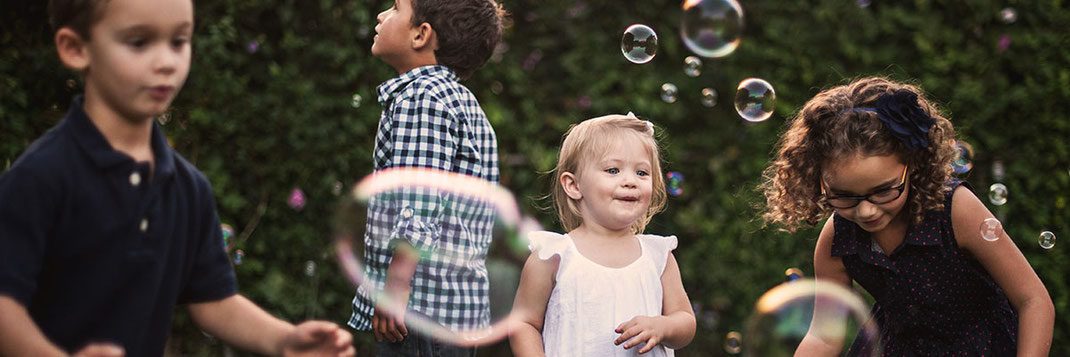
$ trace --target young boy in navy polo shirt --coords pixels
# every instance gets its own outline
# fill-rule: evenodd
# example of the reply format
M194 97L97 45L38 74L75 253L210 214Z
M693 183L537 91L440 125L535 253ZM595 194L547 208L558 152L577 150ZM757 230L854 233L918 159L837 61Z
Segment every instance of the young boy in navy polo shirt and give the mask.
M373 155L375 171L401 167L419 167L461 174L497 183L499 174L496 135L474 95L460 83L486 62L501 39L503 10L495 0L395 0L392 7L378 14L371 53L395 69L400 75L378 85L378 98L383 107ZM489 285L484 257L491 242L492 216L470 219L447 218L422 209L403 209L391 215L370 206L367 232L396 232L391 236L365 236L364 272L370 279L358 288L349 325L359 330L372 330L377 342L376 355L457 355L474 354L474 350L445 345L418 333L410 336L405 320L405 314L419 314L453 331L480 329L489 325ZM461 259L470 263L457 267L444 262L445 252L466 252ZM407 309L388 309L376 304L375 297L380 294L392 297L392 304L407 305Z
M273 317L236 292L234 272L225 253L213 195L206 177L168 146L165 135L152 119L165 111L185 81L190 66L193 23L192 0L52 0L49 5L52 25L57 29L54 39L62 63L84 76L85 95L76 97L65 119L36 141L0 178L0 356L62 356L68 354L114 356L162 356L175 305L186 305L199 328L237 347L271 355L353 355L350 334L332 323L314 320L295 326Z

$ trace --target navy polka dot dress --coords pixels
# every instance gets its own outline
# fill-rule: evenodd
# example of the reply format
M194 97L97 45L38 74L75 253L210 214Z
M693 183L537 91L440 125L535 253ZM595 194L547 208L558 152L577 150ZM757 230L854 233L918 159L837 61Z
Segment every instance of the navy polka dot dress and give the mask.
M884 356L1014 356L1016 352L1017 315L1001 289L978 261L956 244L951 221L951 192L960 185L973 189L964 182L954 179L947 184L953 189L946 194L944 211L927 211L923 222L909 227L902 244L890 254L883 253L866 231L852 222L835 214L832 256L841 257L848 275L875 298L872 314L880 330L879 336ZM859 336L852 346L849 356L870 356L869 345Z

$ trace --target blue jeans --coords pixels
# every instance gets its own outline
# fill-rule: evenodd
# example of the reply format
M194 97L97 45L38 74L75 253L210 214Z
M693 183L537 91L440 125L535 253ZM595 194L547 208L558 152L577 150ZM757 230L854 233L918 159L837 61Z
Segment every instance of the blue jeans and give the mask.
M402 341L395 343L389 342L385 340L376 344L375 356L380 357L392 357L396 356L415 357L474 357L476 354L476 348L465 348L447 344L409 330L409 334Z

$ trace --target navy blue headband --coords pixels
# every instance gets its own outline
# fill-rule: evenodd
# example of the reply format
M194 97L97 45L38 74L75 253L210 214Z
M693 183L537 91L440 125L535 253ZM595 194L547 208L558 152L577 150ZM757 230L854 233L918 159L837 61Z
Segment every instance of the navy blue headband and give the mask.
M845 113L858 111L875 112L877 116L906 147L910 149L924 148L929 146L928 135L931 128L935 123L935 119L931 117L919 106L917 93L906 90L901 90L896 92L879 96L873 103L873 108L863 107L857 107L842 111Z

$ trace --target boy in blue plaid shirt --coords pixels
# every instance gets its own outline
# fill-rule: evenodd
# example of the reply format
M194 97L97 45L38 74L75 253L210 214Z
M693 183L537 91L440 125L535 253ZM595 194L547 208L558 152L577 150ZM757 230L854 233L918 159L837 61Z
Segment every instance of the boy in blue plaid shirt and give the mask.
M487 61L501 38L503 10L494 0L396 0L392 7L378 14L372 53L398 71L400 75L378 86L378 100L383 106L373 155L375 172L400 167L417 167L457 173L497 183L498 173L496 135L474 95L457 81L467 78ZM359 330L372 330L377 341L376 355L475 355L474 349L446 345L419 334L410 334L404 322L406 314L419 314L453 331L483 328L489 324L489 286L484 259L491 240L493 216L471 217L443 222L444 218L427 210L405 207L388 214L386 209L369 206L364 258L367 281L358 288L349 325ZM471 252L472 263L453 267L436 258L460 251ZM375 296L391 296L392 301L407 301L407 309L387 309L375 305ZM431 252L422 259L414 251ZM427 203L411 202L416 208Z

